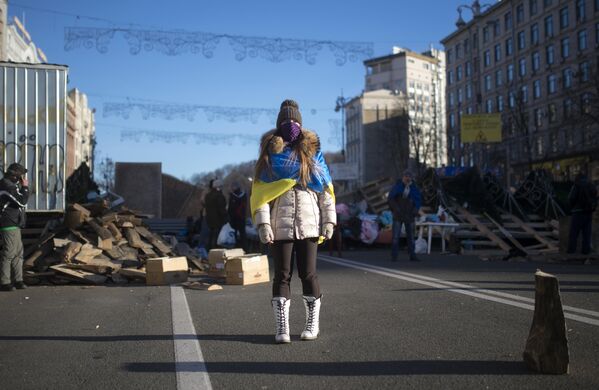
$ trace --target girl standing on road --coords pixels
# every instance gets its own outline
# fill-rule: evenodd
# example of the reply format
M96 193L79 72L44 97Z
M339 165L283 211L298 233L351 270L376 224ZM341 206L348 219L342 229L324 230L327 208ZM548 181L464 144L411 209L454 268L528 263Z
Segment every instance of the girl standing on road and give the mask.
M305 328L301 334L301 340L315 340L319 333L319 314L322 297L316 272L317 248L319 241L331 238L336 221L334 194L330 174L320 149L320 143L317 134L301 127L302 119L297 103L292 100L284 100L277 118L277 128L262 135L259 158L256 164L250 203L253 217L262 243L271 245L271 251L274 261L273 297L271 301L276 321L275 342L280 343L290 343L289 325L290 291L294 252L302 287L306 318Z

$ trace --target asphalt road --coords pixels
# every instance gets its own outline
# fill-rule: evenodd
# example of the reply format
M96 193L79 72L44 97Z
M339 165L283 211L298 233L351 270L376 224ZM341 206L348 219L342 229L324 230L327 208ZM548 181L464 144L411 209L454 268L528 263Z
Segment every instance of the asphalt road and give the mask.
M294 276L291 316L292 344L274 345L274 323L270 300L270 285L226 286L220 291L185 290L183 303L171 304L171 299L182 291L169 288L132 285L121 287L39 286L0 295L0 389L169 389L184 388L198 378L208 379L213 389L362 389L366 388L511 389L599 389L597 353L599 349L599 267L592 265L571 265L500 262L485 262L472 257L423 255L423 263L389 262L387 251L344 252L347 262L323 256L318 264L323 298L320 338L310 342L298 340L305 319L299 280ZM525 369L521 356L531 324L535 268L558 275L560 281L570 346L570 375L538 375ZM183 360L199 353L200 359Z

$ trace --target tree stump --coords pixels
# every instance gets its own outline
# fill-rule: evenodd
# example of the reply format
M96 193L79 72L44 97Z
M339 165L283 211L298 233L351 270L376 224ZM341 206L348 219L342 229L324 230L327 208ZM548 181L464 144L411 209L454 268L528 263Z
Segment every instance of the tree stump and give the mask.
M535 308L533 320L523 355L523 359L529 369L546 374L567 374L569 370L569 356L566 326L559 290L559 282L555 276L538 270L535 274L536 289L535 298Z

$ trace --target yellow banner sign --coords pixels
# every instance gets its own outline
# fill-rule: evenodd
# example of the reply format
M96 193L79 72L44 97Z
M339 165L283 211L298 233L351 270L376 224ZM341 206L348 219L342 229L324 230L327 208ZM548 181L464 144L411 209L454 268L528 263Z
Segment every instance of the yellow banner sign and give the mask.
M472 143L479 142L483 143L498 142L502 142L501 123L501 114L470 114L461 116L461 143Z

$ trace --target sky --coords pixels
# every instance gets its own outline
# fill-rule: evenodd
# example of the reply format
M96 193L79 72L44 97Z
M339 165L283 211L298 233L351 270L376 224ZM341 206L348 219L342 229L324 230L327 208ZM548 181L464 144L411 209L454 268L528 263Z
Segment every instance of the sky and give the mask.
M257 158L259 135L273 128L279 106L284 99L294 99L299 103L304 126L319 133L324 152L341 150L340 113L334 110L338 96L350 98L361 94L364 84L364 57L338 65L327 45L314 56L314 65L302 60L291 59L275 62L259 57L237 60L226 36L217 43L209 59L200 53L185 52L169 55L153 50L132 54L125 35L128 30L137 31L197 32L220 34L238 38L258 37L341 42L363 42L372 44L373 54L370 58L390 54L394 45L420 52L442 45L438 42L454 30L458 5L466 2L450 0L320 1L309 0L286 2L266 0L209 1L199 0L139 1L127 0L9 0L9 18L15 16L24 21L34 43L45 52L49 63L69 65L69 89L76 88L88 95L90 107L95 108L97 146L96 162L108 157L117 162L161 162L163 172L183 179L224 166ZM82 28L119 29L106 44L104 53L100 53L95 45L66 48L65 28ZM121 107L129 102L163 108L169 106L196 108L187 118L169 118L162 114L144 118L136 107L127 118L105 109L111 106ZM248 108L272 109L252 120L238 115ZM212 119L199 107L236 108ZM218 134L219 138L210 138L208 134Z

